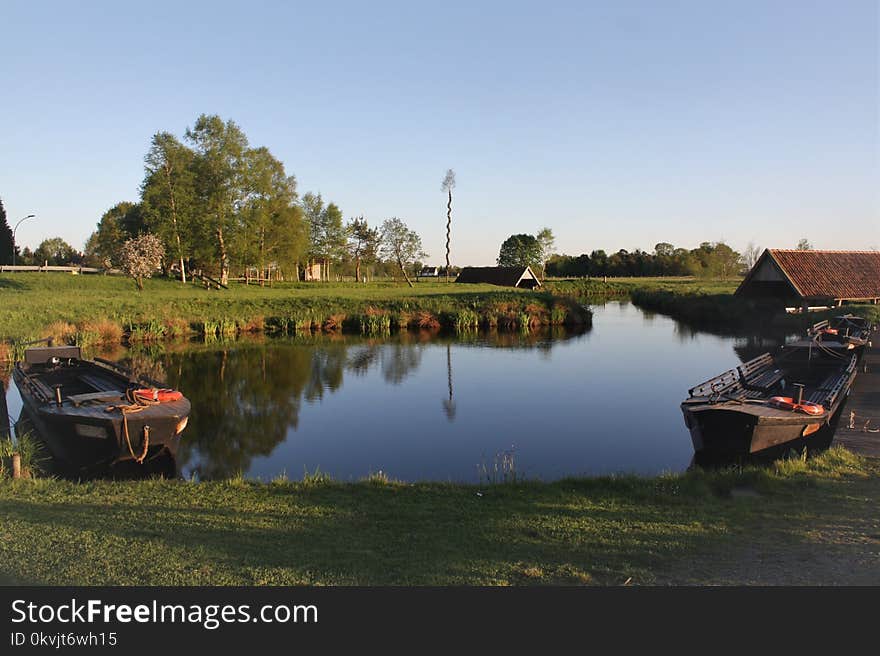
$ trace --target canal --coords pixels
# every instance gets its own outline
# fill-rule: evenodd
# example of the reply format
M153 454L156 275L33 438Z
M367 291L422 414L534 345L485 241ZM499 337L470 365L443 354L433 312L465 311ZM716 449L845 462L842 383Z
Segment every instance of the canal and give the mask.
M192 414L180 448L178 464L180 475L205 480L236 476L266 480L281 476L296 479L319 472L347 482L375 474L394 479L470 482L516 478L553 480L569 476L621 473L652 474L687 469L694 453L678 407L688 388L774 345L749 336L721 336L693 330L667 317L645 312L626 301L595 305L592 329L577 333L558 330L518 334L476 333L465 337L408 333L372 340L350 335L279 338L208 343L170 343L102 353L182 390L192 401ZM6 395L12 420L19 416L21 403L13 383Z

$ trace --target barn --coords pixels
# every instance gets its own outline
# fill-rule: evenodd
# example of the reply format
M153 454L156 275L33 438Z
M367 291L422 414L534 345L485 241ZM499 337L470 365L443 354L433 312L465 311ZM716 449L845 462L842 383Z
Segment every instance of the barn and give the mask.
M466 267L462 269L455 283L478 284L486 284L533 289L541 286L541 282L529 266L521 267L499 267Z
M880 252L871 251L792 250L766 249L735 292L738 297L751 298L777 299L802 308L825 306L837 306L850 302L877 303L880 299Z

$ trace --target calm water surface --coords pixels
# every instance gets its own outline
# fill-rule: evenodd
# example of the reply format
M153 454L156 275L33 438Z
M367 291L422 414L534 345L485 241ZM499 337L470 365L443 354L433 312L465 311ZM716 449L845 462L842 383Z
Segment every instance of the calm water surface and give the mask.
M632 472L644 474L684 470L694 452L678 406L690 387L766 349L745 337L724 337L693 331L666 316L648 314L626 302L594 307L593 329L578 335L557 332L534 335L480 335L465 339L407 334L372 341L353 336L321 337L159 347L115 353L116 357L183 390L194 406L178 457L181 475L210 479L244 473L247 477L267 480L284 473L293 480L317 469L341 480L355 480L380 471L395 479L480 482L506 457L513 460L518 476L548 480L574 475ZM13 383L8 393L10 415L17 418L21 402Z

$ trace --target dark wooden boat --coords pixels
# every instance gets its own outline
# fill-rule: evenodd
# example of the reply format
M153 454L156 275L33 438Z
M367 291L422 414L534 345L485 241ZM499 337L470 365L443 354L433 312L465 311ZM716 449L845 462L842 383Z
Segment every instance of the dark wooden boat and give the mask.
M816 323L808 330L808 338L814 341L818 346L836 349L862 351L869 342L873 327L867 319L850 314L836 316L830 319Z
M780 349L775 357L767 353L713 378L689 390L689 397L681 405L685 423L689 428L696 456L722 460L768 452L783 447L805 444L827 436L838 416L857 371L858 355L852 352L830 349L811 348L798 345L787 345Z
M105 360L83 360L79 346L54 347L27 348L23 361L15 363L13 376L23 401L23 409L39 436L55 457L69 467L86 470L126 463L143 464L164 456L175 457L191 408L190 402L178 392L164 389L159 382L133 375L122 367Z

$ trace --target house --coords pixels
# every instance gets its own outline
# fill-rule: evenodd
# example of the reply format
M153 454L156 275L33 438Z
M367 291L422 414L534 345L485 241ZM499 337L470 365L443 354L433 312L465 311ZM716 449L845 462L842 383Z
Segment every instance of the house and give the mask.
M457 283L480 284L486 284L533 289L541 286L541 282L529 266L520 267L464 267L456 280Z
M322 267L320 262L311 262L303 265L303 275L302 279L305 281L320 281L322 278Z
M759 258L736 291L735 295L747 298L775 298L805 309L814 306L839 306L846 302L880 303L880 252L871 251L792 250L766 249Z
M418 274L418 278L433 277L440 277L440 267L430 267L426 266L421 269Z

